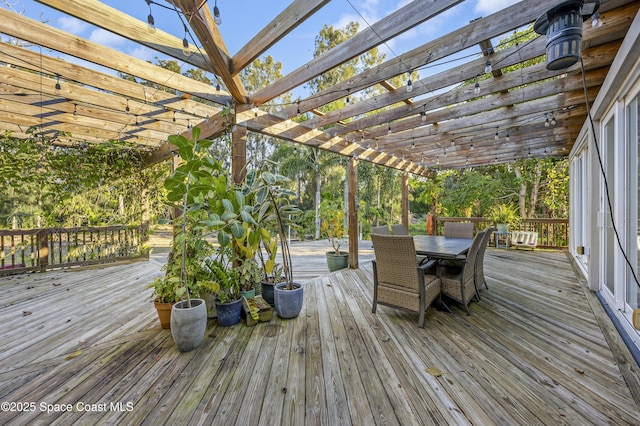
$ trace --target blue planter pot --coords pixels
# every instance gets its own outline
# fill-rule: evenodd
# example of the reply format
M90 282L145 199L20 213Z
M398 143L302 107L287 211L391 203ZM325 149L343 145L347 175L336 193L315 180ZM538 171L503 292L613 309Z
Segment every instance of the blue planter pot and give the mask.
M303 288L301 284L297 283L293 283L294 289L290 290L286 290L286 283L280 283L275 286L274 295L276 311L281 318L293 318L298 316L302 308L303 300Z
M240 294L247 299L253 299L255 296L256 292L255 288L250 289L252 290L248 290L244 291L242 290L241 289Z
M240 318L242 307L242 298L241 298L229 303L220 303L216 300L216 305L217 319L219 326L225 327L234 325L240 322Z
M274 307L275 305L274 292L274 288L276 284L264 282L262 282L261 285L262 289L261 291L263 299L271 306Z
M182 301L174 304L172 308L170 322L171 331L173 339L180 352L187 352L195 349L202 343L206 329L207 319L207 313L205 301L201 299L191 299L191 308L187 307L187 301Z

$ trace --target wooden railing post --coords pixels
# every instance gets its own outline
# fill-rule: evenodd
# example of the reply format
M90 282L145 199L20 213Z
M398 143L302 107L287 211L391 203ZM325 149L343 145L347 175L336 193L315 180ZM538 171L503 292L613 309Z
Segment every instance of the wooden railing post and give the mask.
M48 257L49 253L48 240L47 235L48 237L48 233L46 230L42 230L37 233L38 247L38 264L40 272L44 272L48 266Z

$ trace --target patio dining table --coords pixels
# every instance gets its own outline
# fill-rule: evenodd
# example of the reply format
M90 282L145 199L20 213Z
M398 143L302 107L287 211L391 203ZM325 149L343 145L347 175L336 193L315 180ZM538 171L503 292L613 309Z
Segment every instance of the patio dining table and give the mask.
M416 253L420 255L424 255L432 259L454 259L467 253L474 239L460 238L447 238L443 236L421 235L416 235L414 238L414 244L416 249Z

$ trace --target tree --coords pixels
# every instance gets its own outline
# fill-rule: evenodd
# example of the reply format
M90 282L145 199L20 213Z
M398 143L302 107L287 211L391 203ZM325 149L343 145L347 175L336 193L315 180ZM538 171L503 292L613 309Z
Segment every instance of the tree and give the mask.
M242 81L248 92L253 93L269 85L282 77L282 64L274 60L270 54L261 59L259 58L253 61L251 65L243 70L241 74ZM251 132L247 132L247 166L251 166L258 169L263 162L273 154L276 145L283 142L282 140ZM276 105L287 104L291 102L291 93L286 93L281 96L276 98L273 105L263 105L259 108L268 112L272 112L277 109Z

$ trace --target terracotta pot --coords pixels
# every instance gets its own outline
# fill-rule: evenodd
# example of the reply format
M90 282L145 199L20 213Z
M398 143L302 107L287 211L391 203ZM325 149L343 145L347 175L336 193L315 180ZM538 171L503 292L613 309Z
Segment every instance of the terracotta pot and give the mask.
M174 303L161 303L154 301L154 305L157 311L158 317L160 321L162 329L169 329L170 325L171 311Z

